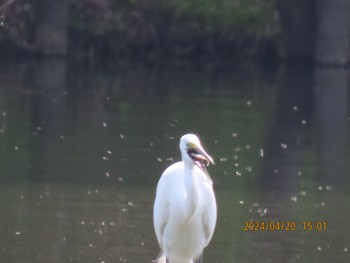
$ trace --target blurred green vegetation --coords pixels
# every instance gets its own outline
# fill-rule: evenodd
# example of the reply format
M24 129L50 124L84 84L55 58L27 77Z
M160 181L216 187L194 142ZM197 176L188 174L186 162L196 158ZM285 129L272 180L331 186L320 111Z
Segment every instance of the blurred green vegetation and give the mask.
M220 1L210 0L128 0L121 1L105 0L69 0L68 20L69 48L72 53L79 57L95 58L102 56L113 57L126 56L144 56L151 57L159 54L187 56L196 55L216 55L263 56L277 51L277 37L279 33L278 19L274 0L224 0ZM0 28L0 47L5 41L22 48L29 49L35 44L36 13L35 8L39 0L17 0L7 7L0 9L2 24Z
M243 33L254 36L261 35L272 37L278 33L278 28L276 18L276 13L273 0L247 0L243 1L235 0L225 0L221 1L205 0L176 0L160 1L142 0L114 1L100 0L90 1L70 0L71 4L70 15L70 26L75 29L80 30L89 30L93 33L100 34L116 30L125 30L129 24L130 20L137 19L150 23L157 19L164 19L164 22L171 22L169 30L175 32L181 29L185 31L190 29L198 33L206 33L230 31L238 33Z

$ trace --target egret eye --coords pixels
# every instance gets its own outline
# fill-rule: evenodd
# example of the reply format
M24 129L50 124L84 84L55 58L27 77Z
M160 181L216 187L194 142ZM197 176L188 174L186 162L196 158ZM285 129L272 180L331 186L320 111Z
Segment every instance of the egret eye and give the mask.
M187 148L190 149L195 148L195 144L190 142L187 142L186 145Z

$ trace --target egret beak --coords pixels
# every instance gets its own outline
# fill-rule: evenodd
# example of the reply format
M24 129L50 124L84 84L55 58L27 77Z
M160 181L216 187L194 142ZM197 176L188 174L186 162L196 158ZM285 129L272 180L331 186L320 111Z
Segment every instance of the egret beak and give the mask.
M202 165L206 166L210 166L208 165L211 164L215 165L214 161L213 160L205 150L200 146L197 146L188 150L188 153L192 160L201 167Z

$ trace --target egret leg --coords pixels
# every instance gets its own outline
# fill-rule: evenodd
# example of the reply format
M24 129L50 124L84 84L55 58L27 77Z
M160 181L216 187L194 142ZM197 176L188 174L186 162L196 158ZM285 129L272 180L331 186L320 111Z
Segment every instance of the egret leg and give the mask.
M196 261L195 259L195 263L203 263L203 255L202 253Z

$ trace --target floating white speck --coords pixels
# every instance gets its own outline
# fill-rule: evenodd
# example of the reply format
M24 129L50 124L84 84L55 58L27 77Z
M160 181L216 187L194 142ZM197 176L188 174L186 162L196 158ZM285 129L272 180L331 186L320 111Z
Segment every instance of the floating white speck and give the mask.
M283 149L287 149L288 145L284 143L281 143L281 148Z
M102 124L105 129L107 127L107 123L103 122Z
M112 151L108 150L106 150L106 153L112 155Z
M134 206L134 205L130 200L128 203L129 206Z
M232 137L235 138L239 137L238 136L238 133L234 132L233 134L232 132Z
M235 172L236 176L241 176L241 172L237 171Z
M123 139L126 137L122 134L120 134L120 138Z
M265 216L267 214L268 210L267 208L261 208L257 210L258 214L261 216Z
M20 235L22 233L18 231L14 233L16 234L14 235Z
M260 149L259 152L260 157L263 158L264 156L264 149Z
M124 180L122 177L118 177L118 181L121 182L125 181Z
M63 140L64 140L64 135L60 135L60 139Z
M344 247L343 251L346 252L348 252L348 247Z
M300 172L299 170L297 174L299 175L297 176L299 176L303 175L302 174L301 170Z
M274 171L274 174L276 174L280 171L278 169L274 169L273 173Z
M248 106L249 106L253 103L251 101L247 101L246 104Z
M242 205L245 203L243 202L245 201L241 200L238 202Z
M18 151L20 149L18 148L20 147L16 146L13 148Z
M290 199L295 202L297 202L297 196L292 196Z
M108 161L110 159L108 157L104 156L101 158L105 161Z
M326 185L326 189L327 191L331 191L332 189L332 187L328 185Z
M227 157L221 157L219 160L222 162L227 162Z
M109 172L105 172L105 176L109 178L110 177L110 173Z
M326 207L324 206L326 205L325 202L321 202L320 204L322 207Z
M158 162L162 162L162 160L159 156L157 159Z
M246 168L245 166L245 170L249 172L252 172L252 167L251 166L247 166Z
M239 166L239 163L235 163L234 166L237 167Z
M7 113L6 112L2 112L2 116L5 117L7 117Z
M317 250L320 251L322 250L322 247L321 246L317 246Z
M239 157L236 153L233 157L234 160L238 160L239 158Z
M298 111L298 107L297 106L293 106L293 111Z
M302 120L301 123L302 125L306 125L307 123L307 121L306 120Z
M246 145L245 147L248 151L251 147L250 145Z
M149 146L150 144L150 147L153 147L154 146L154 142L150 142Z
M307 192L303 190L301 191L300 192L301 197L302 196L306 196L307 194Z
M322 191L323 189L322 185L321 187L320 185L318 188L319 191Z

